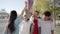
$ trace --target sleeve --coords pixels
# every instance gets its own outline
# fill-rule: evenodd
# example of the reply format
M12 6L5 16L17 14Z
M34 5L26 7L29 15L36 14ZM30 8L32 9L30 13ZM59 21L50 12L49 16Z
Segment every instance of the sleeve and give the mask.
M51 30L54 30L55 27L53 23L51 23Z
M23 18L21 16L17 17L17 19L15 21L15 26L17 23L17 25L22 22Z

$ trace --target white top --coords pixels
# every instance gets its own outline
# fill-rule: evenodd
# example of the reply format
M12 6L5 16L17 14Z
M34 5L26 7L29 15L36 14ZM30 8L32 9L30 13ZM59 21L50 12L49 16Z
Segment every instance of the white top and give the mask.
M53 24L50 20L48 21L41 20L40 22L41 28L41 34L51 34L51 30L54 30L54 25Z
M34 26L34 21L33 23L34 19L34 17L32 15L30 18L31 24L32 22ZM40 24L41 19L38 19L38 27L42 26Z
M23 20L20 24L19 27L19 34L30 34L30 27L31 25L30 21L27 22Z

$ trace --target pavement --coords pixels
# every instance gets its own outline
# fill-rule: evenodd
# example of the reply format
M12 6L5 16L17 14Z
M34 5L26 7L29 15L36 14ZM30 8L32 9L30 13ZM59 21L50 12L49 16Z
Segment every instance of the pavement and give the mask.
M7 22L7 20L0 20L0 34L3 34L4 29Z
M0 34L3 34L4 28L4 24L0 23Z
M54 34L60 34L60 26L56 26L54 32Z
M60 20L56 20L56 25L58 26L55 27L54 34L60 34Z

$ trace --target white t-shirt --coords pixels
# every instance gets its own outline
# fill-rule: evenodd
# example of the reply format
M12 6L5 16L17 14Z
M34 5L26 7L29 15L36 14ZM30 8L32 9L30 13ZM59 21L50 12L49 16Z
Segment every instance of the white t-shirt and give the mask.
M27 22L23 20L19 25L19 34L30 34L30 30L31 22L29 21Z
M54 30L54 26L52 22L50 20L48 21L40 20L41 30L41 34L51 34L51 30Z

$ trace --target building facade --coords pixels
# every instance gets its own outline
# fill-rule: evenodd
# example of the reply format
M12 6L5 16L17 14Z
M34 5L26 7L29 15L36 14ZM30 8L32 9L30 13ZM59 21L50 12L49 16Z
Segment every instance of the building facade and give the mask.
M3 8L1 11L0 9L0 19L7 19L9 15Z

